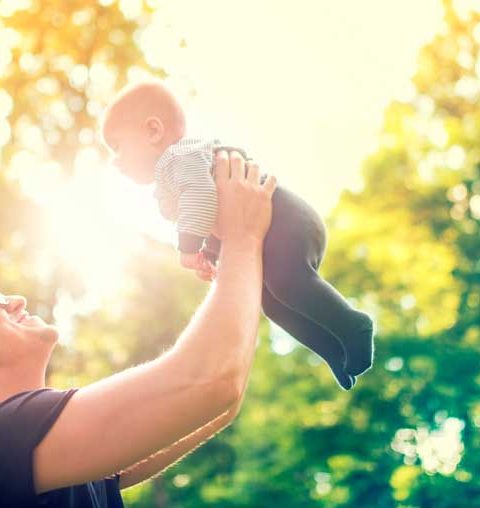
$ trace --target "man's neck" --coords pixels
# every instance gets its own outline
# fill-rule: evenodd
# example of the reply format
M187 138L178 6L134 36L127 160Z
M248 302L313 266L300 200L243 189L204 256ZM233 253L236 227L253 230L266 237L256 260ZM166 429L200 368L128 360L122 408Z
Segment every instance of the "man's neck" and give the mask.
M21 372L15 369L7 368L0 368L0 403L16 394L21 392L43 388L45 388L45 371L28 373L26 372L24 367Z

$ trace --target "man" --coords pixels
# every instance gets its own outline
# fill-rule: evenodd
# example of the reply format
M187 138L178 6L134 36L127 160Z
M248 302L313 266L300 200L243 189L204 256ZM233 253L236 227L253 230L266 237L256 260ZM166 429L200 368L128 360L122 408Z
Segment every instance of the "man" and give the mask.
M252 161L247 161L248 173L240 153L219 152L216 159L216 180L219 204L216 232L222 243L216 280L197 312L172 349L148 363L134 367L82 388L61 391L45 388L45 371L58 337L57 328L27 313L25 298L13 295L0 303L0 506L99 507L123 507L119 490L150 478L229 424L238 413L246 386L254 352L260 312L262 280L262 244L271 221L271 198L275 188L275 179L271 176L261 185L259 167Z

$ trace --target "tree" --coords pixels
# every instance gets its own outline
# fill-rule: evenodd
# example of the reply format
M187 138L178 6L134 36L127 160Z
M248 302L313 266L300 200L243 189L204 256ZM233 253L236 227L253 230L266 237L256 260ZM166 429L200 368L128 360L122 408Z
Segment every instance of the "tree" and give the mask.
M357 305L376 316L378 332L375 366L350 393L340 393L312 355L299 347L285 357L276 357L269 349L268 330L264 328L247 398L241 416L228 431L164 476L173 480L168 490L175 506L264 506L385 507L468 507L480 502L480 484L476 478L479 414L480 288L479 267L480 175L479 164L480 114L476 104L480 91L479 53L480 12L462 13L452 1L445 1L445 29L421 51L411 100L393 102L387 110L378 150L364 162L364 190L344 193L329 220L331 242L321 272ZM181 488L175 487L175 474L188 475ZM207 456L212 462L223 457L222 467L208 468Z
M421 51L411 99L393 102L387 110L378 149L364 164L364 190L344 193L329 220L330 244L321 273L361 308L373 313L379 326L375 364L350 393L341 392L317 357L299 346L285 356L272 353L272 329L263 321L255 364L243 409L234 424L156 480L129 490L125 495L130 506L211 507L323 507L327 508L420 507L460 508L479 504L480 485L475 473L480 464L475 450L479 444L480 268L480 167L480 113L476 106L480 91L480 11L462 12L457 2L445 0L445 29ZM150 2L133 2L141 8L134 15L121 9L129 2L101 1L41 1L11 2L0 0L0 68L0 142L4 142L0 180L0 273L6 289L19 287L51 311L55 306L57 286L80 293L83 288L62 266L51 266L48 279L39 280L35 268L42 246L40 209L23 193L22 176L26 166L48 179L51 170L69 179L75 173L79 147L95 150L102 157L95 133L97 115L108 96L140 68L151 69L133 41L148 18ZM132 364L149 359L171 344L206 289L176 268L172 250L146 244L128 268L130 286L104 307L79 319L75 348L56 353L49 378L60 388L86 383ZM11 130L12 136L7 145L4 141Z

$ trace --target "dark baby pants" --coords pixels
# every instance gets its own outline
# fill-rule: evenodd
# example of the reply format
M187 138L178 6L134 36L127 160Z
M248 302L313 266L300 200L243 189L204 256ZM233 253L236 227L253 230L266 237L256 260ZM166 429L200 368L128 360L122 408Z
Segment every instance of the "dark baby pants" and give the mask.
M278 184L272 198L272 222L264 241L263 261L264 275L262 298L262 307L266 316L307 347L318 354L327 362L336 378L343 387L349 389L354 383L353 376L361 374L371 366L372 356L372 322L368 315L353 309L334 287L320 277L317 272L325 252L326 244L326 229L324 223L315 210L301 198ZM218 251L219 241L212 236L207 243L207 250ZM216 247L210 248L215 239L218 243Z

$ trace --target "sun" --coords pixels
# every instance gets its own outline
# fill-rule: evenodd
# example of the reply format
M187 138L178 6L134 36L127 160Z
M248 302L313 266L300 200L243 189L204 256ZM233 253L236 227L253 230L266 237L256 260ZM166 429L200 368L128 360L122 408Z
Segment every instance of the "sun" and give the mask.
M144 234L162 243L175 243L174 226L161 218L153 195L154 186L137 186L118 173L115 169L102 159L96 147L87 147L79 150L76 157L73 176L67 179L62 173L60 168L51 163L39 167L38 164L27 164L22 155L17 162L20 169L12 168L12 176L18 180L24 193L46 210L46 218L43 234L45 255L52 260L59 262L82 283L86 292L98 299L116 294L122 286L126 264L133 254L142 248Z

